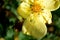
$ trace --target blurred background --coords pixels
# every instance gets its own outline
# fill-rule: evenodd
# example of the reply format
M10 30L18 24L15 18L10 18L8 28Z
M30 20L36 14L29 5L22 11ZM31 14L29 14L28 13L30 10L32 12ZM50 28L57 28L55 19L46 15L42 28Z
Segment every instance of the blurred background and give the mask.
M21 2L18 0L0 0L0 40L38 40L36 39L31 36L26 35L21 32L23 22L19 21L20 20L16 17L18 16L16 10L18 6ZM60 40L60 8L56 10L51 12L52 14L52 22L53 20L52 24L46 24L48 31L47 35L41 40Z

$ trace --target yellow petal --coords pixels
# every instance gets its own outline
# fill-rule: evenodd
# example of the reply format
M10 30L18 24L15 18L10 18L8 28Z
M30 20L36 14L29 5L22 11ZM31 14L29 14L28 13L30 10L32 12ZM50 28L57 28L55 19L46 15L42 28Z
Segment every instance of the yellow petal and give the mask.
M43 9L49 9L47 10L53 11L59 8L60 1L58 0L39 0L37 1L41 3L40 4L45 8Z
M47 31L47 29L45 23L41 22L43 20L40 20L38 16L31 14L25 21L23 25L23 29L22 27L23 32L26 30L30 35L36 38L42 38L46 35ZM24 28L25 30L23 30ZM25 34L27 34L26 32Z
M29 4L30 4L34 2L34 0L21 0L19 1L25 2Z
M50 11L48 10L43 10L43 12L41 14L46 22L46 23L51 24L52 22L52 15Z
M20 0L20 1L28 3L30 3L30 1L28 0Z
M17 9L18 14L24 18L27 18L30 14L31 13L30 9L30 5L28 3L22 2Z
M0 38L0 40L6 40L4 38Z

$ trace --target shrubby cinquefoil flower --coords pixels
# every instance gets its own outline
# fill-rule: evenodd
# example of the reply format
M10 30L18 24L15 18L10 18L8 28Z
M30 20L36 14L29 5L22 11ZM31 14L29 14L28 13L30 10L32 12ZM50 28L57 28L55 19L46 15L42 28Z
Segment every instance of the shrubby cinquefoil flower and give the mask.
M52 16L51 11L53 11L59 8L59 4L60 4L59 0L21 0L22 2L21 3L17 9L18 14L23 18L25 19L24 24L23 22L22 30L25 34L30 35L36 38L41 38L45 36L47 32L47 29L45 23L49 23L48 24L52 23Z

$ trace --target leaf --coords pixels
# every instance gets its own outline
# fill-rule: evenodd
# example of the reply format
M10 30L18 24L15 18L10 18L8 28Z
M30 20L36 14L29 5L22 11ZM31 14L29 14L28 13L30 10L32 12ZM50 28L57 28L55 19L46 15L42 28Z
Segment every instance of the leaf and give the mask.
M5 36L5 40L13 40L14 39L13 34L14 36L14 30L12 29L8 29L7 31L7 35Z
M20 32L18 36L19 38L19 40L38 40L36 39L31 36L26 35L21 32Z

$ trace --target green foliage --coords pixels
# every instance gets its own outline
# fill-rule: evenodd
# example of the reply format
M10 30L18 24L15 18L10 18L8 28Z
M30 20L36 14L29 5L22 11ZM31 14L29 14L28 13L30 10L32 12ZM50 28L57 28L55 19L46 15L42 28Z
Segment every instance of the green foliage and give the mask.
M19 40L38 40L34 38L31 36L27 36L29 35L23 34L21 31L19 34Z
M60 29L60 8L57 10L52 12L53 18L54 26L55 24L56 28Z
M5 40L13 40L14 39L13 35L14 37L14 33L13 29L8 29L6 34L8 35L5 36Z

